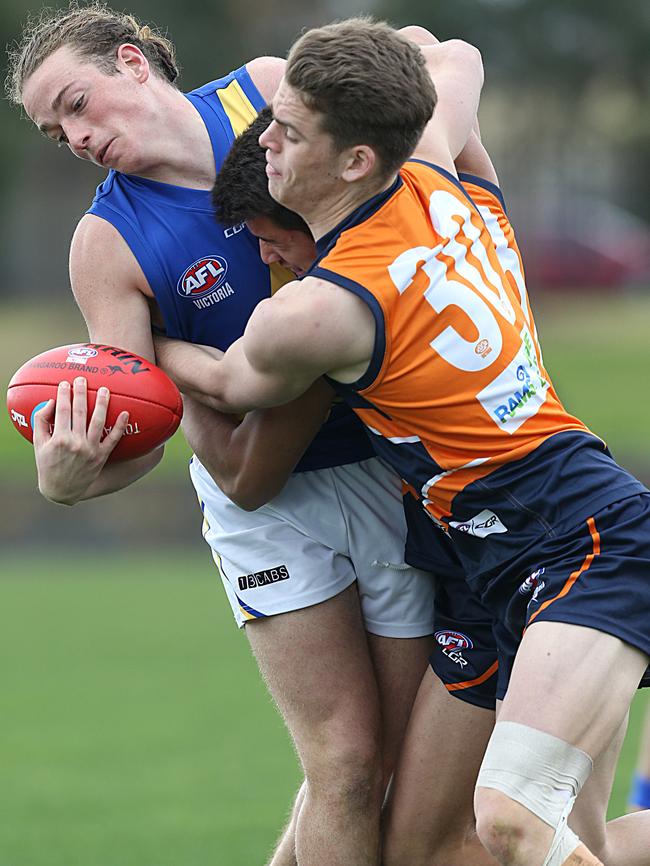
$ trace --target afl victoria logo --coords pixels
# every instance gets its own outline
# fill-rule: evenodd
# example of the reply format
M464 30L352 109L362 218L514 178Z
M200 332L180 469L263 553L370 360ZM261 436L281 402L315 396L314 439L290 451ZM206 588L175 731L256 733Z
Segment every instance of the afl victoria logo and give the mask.
M219 256L209 256L200 259L193 263L183 274L177 283L177 291L182 297L191 298L198 298L219 287L225 280L228 266L226 260Z

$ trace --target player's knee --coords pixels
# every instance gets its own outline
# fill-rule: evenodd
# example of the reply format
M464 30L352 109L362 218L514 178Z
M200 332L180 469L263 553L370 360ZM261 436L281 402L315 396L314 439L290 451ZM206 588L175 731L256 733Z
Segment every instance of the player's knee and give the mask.
M343 738L333 735L320 740L306 755L301 756L311 798L325 798L329 801L335 799L344 808L354 810L364 809L381 801L382 770L381 753L378 742L371 737Z
M564 862L580 843L578 838L566 823L574 802L592 769L592 762L588 755L571 744L540 730L512 722L497 722L479 772L475 800L478 835L484 846L504 866L522 862L544 850L547 856L542 866L555 866Z
M519 854L527 834L527 824L524 810L509 797L498 790L479 788L476 793L475 801L476 817L476 830L480 841L489 853L502 864L519 863Z

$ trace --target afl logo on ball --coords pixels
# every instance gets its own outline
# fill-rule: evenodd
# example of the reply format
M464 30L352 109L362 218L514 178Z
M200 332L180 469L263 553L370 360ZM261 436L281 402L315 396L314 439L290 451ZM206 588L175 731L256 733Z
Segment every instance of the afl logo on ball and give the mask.
M226 260L219 256L209 256L200 259L193 263L183 274L177 283L177 291L182 297L191 298L200 297L217 288L225 281L228 266Z
M451 630L440 630L435 633L435 639L442 647L455 647L459 649L470 649L473 647L473 643L471 639L462 633Z
M98 351L96 349L88 347L81 346L79 347L72 347L68 349L68 355L66 363L75 364L86 364L90 358L94 358L98 355Z

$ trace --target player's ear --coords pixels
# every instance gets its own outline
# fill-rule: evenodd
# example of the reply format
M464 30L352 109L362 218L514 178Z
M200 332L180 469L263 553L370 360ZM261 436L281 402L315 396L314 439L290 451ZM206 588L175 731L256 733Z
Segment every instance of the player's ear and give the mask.
M348 149L341 176L346 182L357 182L367 177L373 170L377 163L377 157L375 152L369 145L359 145Z
M143 83L148 79L150 72L148 60L143 53L140 48L130 43L124 43L118 47L116 57L118 69L129 72L139 83Z

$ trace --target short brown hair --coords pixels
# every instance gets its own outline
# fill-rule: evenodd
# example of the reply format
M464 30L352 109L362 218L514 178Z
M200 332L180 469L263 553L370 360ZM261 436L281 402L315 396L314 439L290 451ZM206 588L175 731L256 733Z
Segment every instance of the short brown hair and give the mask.
M420 49L385 23L362 17L343 21L307 31L290 49L285 74L286 82L298 92L305 105L322 114L322 128L333 137L335 145L339 150L358 144L367 144L377 151L385 177L394 173L413 151L433 113L436 101L435 89Z
M173 44L154 27L143 25L129 14L117 12L100 2L80 3L73 0L66 9L54 9L44 8L37 17L27 21L19 41L8 48L8 72L5 85L8 98L19 105L22 101L22 92L25 82L49 56L61 47L69 46L82 58L92 60L105 72L112 73L116 68L116 52L120 45L127 43L140 47L155 73L173 84L179 73Z

